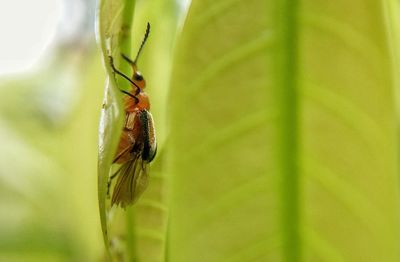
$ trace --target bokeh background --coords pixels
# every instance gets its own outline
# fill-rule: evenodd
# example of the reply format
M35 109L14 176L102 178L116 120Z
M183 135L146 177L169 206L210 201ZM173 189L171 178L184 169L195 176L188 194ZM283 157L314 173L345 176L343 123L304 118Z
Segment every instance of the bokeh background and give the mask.
M141 59L141 69L148 82L160 151L153 165L151 185L134 209L137 226L126 235L135 237L139 261L254 261L399 261L400 220L398 174L399 67L400 19L399 0L383 1L367 0L326 2L313 0L298 1L300 5L290 5L291 1L193 0L185 24L182 28L189 1L136 1L131 50L137 50L146 22L152 23L152 34ZM102 56L95 34L96 0L14 0L0 3L0 261L98 261L105 257L99 216L97 184L98 128L106 77ZM118 11L110 10L111 20ZM115 0L116 6L125 0Z
M100 222L97 185L99 122L106 81L106 73L98 40L96 18L99 0L18 0L12 2L0 1L0 31L2 40L0 44L0 261L98 261L104 259L104 246ZM152 33L141 60L141 70L145 77L152 74L157 75L146 82L158 88L150 88L150 94L154 92L152 103L160 105L151 111L158 120L158 145L165 143L165 107L167 92L166 86L170 76L170 61L172 54L172 44L179 21L188 6L188 1L133 1L136 5L135 9L132 48L132 52L136 52L142 38L146 23L152 23ZM124 1L114 1L118 5ZM146 49L152 50L147 55Z
M92 261L101 257L103 246L98 212L97 193L97 155L98 125L105 77L99 50L95 40L95 24L96 0L17 0L19 1L0 1L0 30L1 34L0 57L0 261Z

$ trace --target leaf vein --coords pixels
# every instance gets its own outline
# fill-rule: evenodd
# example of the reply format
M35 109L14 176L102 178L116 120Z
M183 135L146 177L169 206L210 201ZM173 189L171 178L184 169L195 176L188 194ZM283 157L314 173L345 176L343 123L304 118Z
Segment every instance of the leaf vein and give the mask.
M220 57L211 62L205 69L197 74L193 79L191 83L187 89L189 93L187 97L193 97L197 96L199 92L203 92L211 85L206 85L206 82L217 76L222 72L227 69L231 69L233 65L237 64L250 56L255 55L259 52L263 50L266 46L272 42L272 34L270 31L266 31L253 40L240 45L236 48L225 53Z

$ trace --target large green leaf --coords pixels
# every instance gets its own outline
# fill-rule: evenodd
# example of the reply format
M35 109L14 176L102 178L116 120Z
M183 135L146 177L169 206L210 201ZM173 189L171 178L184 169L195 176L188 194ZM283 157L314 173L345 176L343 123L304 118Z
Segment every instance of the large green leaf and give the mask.
M130 56L130 31L134 9L134 1L99 1L97 33L103 56L103 60L108 76L105 89L105 94L102 111L100 119L99 136L99 151L98 174L98 193L101 224L106 251L106 255L110 260L111 256L110 247L111 241L118 242L118 236L120 230L113 231L110 237L110 222L109 220L112 215L110 209L110 202L107 198L107 185L112 163L121 131L123 118L121 97L118 88L125 88L124 82L119 83L118 87L111 68L108 57L111 56L115 59L115 63L119 65L120 58L119 51ZM114 244L112 251L113 256L120 256L124 255L131 257L133 252L124 252L125 248L120 248L118 244ZM121 70L126 71L126 65ZM126 234L130 235L130 231Z
M171 178L168 256L170 261L400 261L399 236L399 192L395 104L395 80L390 20L387 16L385 3L381 1L283 1L227 1L193 0L187 19L177 46L170 96L170 134L168 148L168 174Z
M101 120L100 133L99 176L99 195L101 219L106 247L111 249L111 257L118 260L159 261L165 261L165 250L167 218L167 211L165 194L166 188L165 176L162 170L164 151L164 146L166 138L165 126L166 112L165 108L170 74L172 45L175 35L178 14L174 7L175 2L156 1L148 2L138 1L133 20L133 1L121 1L105 0L100 2L98 20L98 33L107 71L111 77L106 89L106 101ZM127 81L123 79L115 84L107 59L108 54L112 54L117 63L120 57L119 52L126 54L135 53L141 42L147 22L151 24L150 35L139 61L138 65L147 83L146 91L150 97L152 106L151 111L154 117L156 129L158 148L157 158L151 164L149 175L150 179L148 188L143 195L135 205L124 210L120 208L110 208L106 193L107 181L111 164L122 127L120 122L122 117L120 98L117 88L126 88ZM120 62L119 67L129 75L129 71ZM133 34L134 41L129 40Z

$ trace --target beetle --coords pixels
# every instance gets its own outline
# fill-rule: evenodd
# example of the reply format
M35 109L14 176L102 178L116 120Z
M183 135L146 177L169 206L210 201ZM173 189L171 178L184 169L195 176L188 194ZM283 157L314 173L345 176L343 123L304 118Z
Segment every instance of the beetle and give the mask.
M149 164L155 157L157 149L156 137L153 118L150 112L150 104L148 95L144 91L146 84L145 80L137 67L137 61L150 33L150 25L148 22L145 35L135 59L132 61L128 56L121 54L123 59L131 65L133 72L131 79L116 68L113 61L113 57L109 55L109 61L115 77L116 73L131 83L132 91L119 90L125 95L124 100L125 121L113 163L120 165L116 172L110 176L108 183L108 193L113 179L117 178L113 191L111 202L111 206L115 205L119 205L124 208L135 203L146 188L148 184L148 168Z

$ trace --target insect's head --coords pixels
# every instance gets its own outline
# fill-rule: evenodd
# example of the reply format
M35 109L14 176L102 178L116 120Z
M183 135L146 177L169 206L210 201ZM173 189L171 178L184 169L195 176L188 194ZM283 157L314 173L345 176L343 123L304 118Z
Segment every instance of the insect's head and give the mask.
M137 85L140 89L144 89L146 85L145 79L144 78L141 73L137 68L136 64L135 63L132 67L133 71L133 75L132 79Z
M140 89L144 89L146 84L144 78L141 73L138 69L137 66L137 62L143 48L146 42L150 32L150 25L148 22L144 38L139 49L135 59L133 61L128 57L123 54L122 55L125 60L132 66L133 73L132 80Z

